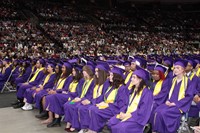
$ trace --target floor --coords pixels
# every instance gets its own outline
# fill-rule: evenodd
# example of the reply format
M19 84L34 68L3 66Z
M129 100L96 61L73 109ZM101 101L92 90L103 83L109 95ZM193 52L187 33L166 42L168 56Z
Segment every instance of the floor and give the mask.
M46 125L43 125L39 123L42 121L34 117L38 113L37 110L29 111L23 111L20 109L13 109L12 107L8 107L6 108L1 108L0 111L0 132L3 133L57 133L66 133L66 131L64 131L65 124L63 122L61 127L59 127L47 128Z

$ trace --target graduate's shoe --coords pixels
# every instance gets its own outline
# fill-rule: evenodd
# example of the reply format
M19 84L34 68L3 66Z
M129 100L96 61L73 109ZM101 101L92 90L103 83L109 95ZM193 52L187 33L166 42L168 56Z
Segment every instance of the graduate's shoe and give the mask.
M47 125L48 129L50 127L61 126L61 117L59 118L54 118L54 119L51 123Z
M25 103L20 103L22 102L18 103L18 104L13 106L14 109L17 109L23 107Z
M72 131L71 127L68 131L67 129L67 132L78 132L78 130L74 129Z
M19 104L21 102L18 100L15 101L11 103L12 106L15 105Z
M48 117L48 112L46 111L42 111L39 115L35 115L36 118L43 119L47 119Z
M23 107L20 108L25 111L33 110L33 108L32 104L26 103L25 104Z

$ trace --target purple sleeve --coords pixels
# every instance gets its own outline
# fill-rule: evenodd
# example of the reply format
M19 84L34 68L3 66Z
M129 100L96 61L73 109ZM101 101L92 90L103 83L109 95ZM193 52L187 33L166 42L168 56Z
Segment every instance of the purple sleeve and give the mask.
M29 84L35 86L39 84L43 78L45 74L44 73L43 71L40 71L35 80L31 82L29 82Z

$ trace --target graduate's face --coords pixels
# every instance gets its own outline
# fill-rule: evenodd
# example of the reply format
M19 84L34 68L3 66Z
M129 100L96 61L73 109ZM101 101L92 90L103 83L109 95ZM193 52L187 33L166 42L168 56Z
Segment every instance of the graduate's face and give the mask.
M110 82L113 82L113 78L114 76L112 72L110 72L110 77L109 75Z
M85 71L83 71L83 75L85 79L88 79L90 77L88 73Z
M161 79L160 78L159 71L157 70L153 70L152 75L153 80L157 81Z
M134 74L132 76L131 83L132 81L132 85L137 85L135 86L139 85L142 80L143 79L138 78L138 76Z
M133 62L131 64L131 69L133 72L136 68L136 64L137 63Z
M98 68L95 68L95 74L98 79L99 77L99 72Z
M72 75L75 76L76 76L76 71L73 67L72 71Z
M59 68L58 64L55 68L55 72L58 73L59 73Z
M53 69L50 64L49 66L48 64L47 69L48 74L49 73L53 72Z
M175 75L179 75L184 73L184 68L182 66L176 65L175 64L174 69L173 71Z
M66 68L63 64L62 69L62 73L65 73L66 72Z
M38 60L36 63L36 68L39 68L41 64L40 63Z
M192 67L191 63L188 62L187 66L185 70L187 72L191 71L193 69L193 65Z
M128 66L125 66L125 71L128 72L131 70L131 66L130 65L126 65Z

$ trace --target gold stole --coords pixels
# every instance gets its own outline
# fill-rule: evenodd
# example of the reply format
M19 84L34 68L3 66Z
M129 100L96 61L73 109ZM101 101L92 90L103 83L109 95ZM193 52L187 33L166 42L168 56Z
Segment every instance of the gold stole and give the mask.
M129 104L127 109L126 114L130 114L135 111L137 110L138 106L139 103L144 89L145 88L147 87L145 85L142 90L141 90L139 94L136 94L135 88L134 91L130 97L129 100ZM125 121L131 117L127 117L122 120L123 121ZM119 114L115 117L119 119Z
M95 99L99 97L101 95L103 87L103 83L101 86L97 85L95 87L93 91L93 99Z
M183 76L181 83L181 84L178 97L178 101L184 98L185 96L185 91L188 84L188 78L185 76ZM174 91L175 84L177 84L177 79L176 76L173 80L173 83L171 89L170 88L169 99L170 99L172 95L173 89Z
M190 78L191 81L195 75L195 73L193 71L192 73L189 78Z
M63 88L65 81L67 78L60 78L57 83L56 86L56 90L59 90Z
M41 68L36 70L35 74L34 75L29 82L31 82L35 80L41 70L42 72L44 68L43 67Z
M14 72L16 68L15 66L12 70L12 72Z
M76 81L74 81L70 83L69 88L69 92L73 92L72 93L76 92L76 88L78 84L78 82Z
M20 67L20 75L18 77L22 76L22 73L24 69L24 67Z
M166 78L168 74L168 71L166 71L164 75L165 75Z
M200 77L200 69L199 67L196 73L197 76Z
M130 71L125 80L125 84L127 84L131 77L133 72L131 71Z
M43 87L49 80L51 75L54 74L53 72L52 74L48 74L45 78L45 79L42 85Z
M131 81L128 87L128 90L131 90L133 86L132 82Z
M122 85L121 85L117 88L113 89L110 93L106 99L104 95L104 102L107 103L114 103L114 101L115 101L118 90ZM109 87L105 94L109 92L112 87Z
M89 87L91 84L93 80L93 78L89 80L87 80L85 81L82 89L81 97L79 98L83 98L87 92L89 88Z
M161 90L163 82L163 80L159 80L156 84L153 92L153 96L154 96L158 95Z

